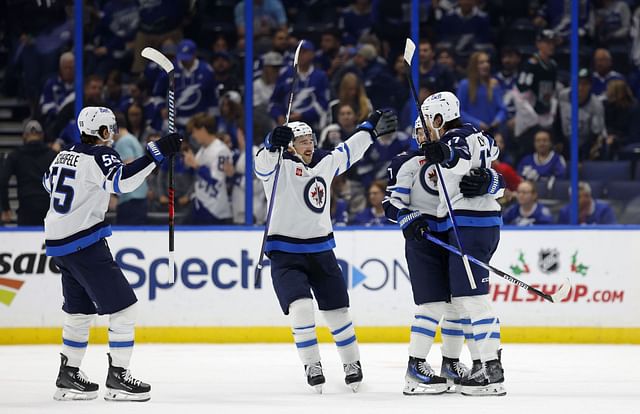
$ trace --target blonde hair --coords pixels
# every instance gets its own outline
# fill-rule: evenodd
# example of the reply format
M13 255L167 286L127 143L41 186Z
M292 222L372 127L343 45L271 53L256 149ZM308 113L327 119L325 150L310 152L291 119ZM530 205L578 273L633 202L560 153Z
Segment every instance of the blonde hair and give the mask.
M488 58L488 54L484 52L474 52L469 59L467 69L467 75L469 87L468 90L470 102L475 103L477 96L477 91L480 83L485 83L483 79L481 79L478 69L478 63L481 57L485 56ZM490 102L493 97L493 90L497 85L497 81L490 76L488 82L486 82L487 92L487 96Z
M363 85L360 79L353 73L349 72L343 76L340 82L338 94L339 101L341 105L346 104L350 104L354 110L358 122L364 121L368 116L370 107L370 103ZM355 99L348 98L346 95L346 87L349 82L356 85L356 95Z
M634 98L632 92L627 83L627 82L621 79L610 80L607 84L607 88L606 92L607 100L611 103L615 103L622 108L626 109L632 106L634 102Z

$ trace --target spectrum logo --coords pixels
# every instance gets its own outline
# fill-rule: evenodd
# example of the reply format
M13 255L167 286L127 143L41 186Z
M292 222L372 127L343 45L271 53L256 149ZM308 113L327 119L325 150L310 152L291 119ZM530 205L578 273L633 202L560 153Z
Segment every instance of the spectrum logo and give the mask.
M21 288L24 283L24 281L19 280L0 277L0 302L6 305L6 306L10 306L16 295L18 290Z

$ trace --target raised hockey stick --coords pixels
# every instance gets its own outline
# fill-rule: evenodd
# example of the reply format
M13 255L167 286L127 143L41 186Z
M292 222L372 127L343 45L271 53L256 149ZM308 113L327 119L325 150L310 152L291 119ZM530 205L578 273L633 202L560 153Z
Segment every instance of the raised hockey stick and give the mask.
M547 294L531 286L509 274L501 270L483 262L470 255L468 255L469 260L475 264L528 291L553 303L557 303L566 298L569 293L571 286L571 282L569 278L565 278L565 283L561 285L559 289L554 294ZM438 245L459 256L461 256L461 252L453 246L450 245L442 241L425 231L421 234L424 238Z
M461 257L471 288L475 290L477 288L469 262L469 258L464 252L461 240L459 236L457 223L443 177L440 166L437 162L435 165L439 183L444 195L449 215L452 222L454 234L459 248L462 253ZM408 69L406 74L408 79L413 98L425 132L425 136L428 137L427 130L427 124L419 102L419 98L411 75L411 64L415 50L415 43L409 38L407 38L404 54L404 59Z
M258 261L256 265L254 277L254 287L257 288L261 286L261 273L264 265L262 264L265 252L265 247L272 214L280 171L280 168L283 157L283 151L282 147L279 151L278 160L275 169L275 173L273 185L268 207L268 210L261 244L261 248ZM294 92L297 86L299 80L298 63L299 54L304 40L301 40L298 45L295 52L293 64L294 74L294 78L292 82L289 98L287 111L284 125L288 124L292 106Z
M174 66L170 60L159 51L151 47L147 47L142 50L141 55L157 64L167 73L168 77L167 105L168 109L168 128L170 134L176 132L175 123L175 87ZM169 201L168 205L169 217L169 283L174 285L176 278L175 272L174 243L175 205L174 197L175 193L175 180L174 176L175 160L175 155L169 157L169 177L168 195Z

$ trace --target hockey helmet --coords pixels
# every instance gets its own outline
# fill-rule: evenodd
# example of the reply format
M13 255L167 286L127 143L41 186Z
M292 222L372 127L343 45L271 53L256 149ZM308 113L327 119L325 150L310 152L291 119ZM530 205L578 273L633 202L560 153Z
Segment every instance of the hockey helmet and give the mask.
M103 107L84 107L81 111L77 119L77 125L81 133L88 135L98 137L101 141L111 142L113 141L113 137L118 131L116 119L114 114L110 109ZM100 134L100 129L103 127L107 128L109 135L107 139L104 139Z
M438 114L442 116L444 122L448 122L458 118L460 118L460 104L458 98L453 93L444 91L436 93L428 97L423 103L421 107L422 112L430 124L434 127L434 120Z
M415 120L413 129L412 134L413 139L419 144L417 132L418 129L423 129L422 123L420 117L418 116Z
M288 122L287 126L292 129L294 137L293 141L300 137L307 136L311 136L315 146L316 142L316 138L314 133L311 127L307 124L303 122L299 121Z

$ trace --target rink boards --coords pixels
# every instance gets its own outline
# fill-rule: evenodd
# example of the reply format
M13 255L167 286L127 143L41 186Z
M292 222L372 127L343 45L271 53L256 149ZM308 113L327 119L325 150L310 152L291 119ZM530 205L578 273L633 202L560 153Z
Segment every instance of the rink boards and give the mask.
M265 266L261 285L255 285L254 270L259 251L262 232L254 229L206 230L195 228L176 232L177 284L168 286L167 235L165 230L148 229L140 230L116 229L109 242L114 257L123 269L139 299L139 322L136 337L137 342L290 342L291 338L288 321L279 309L270 281L269 266ZM503 327L502 338L506 342L629 343L640 343L640 229L563 229L546 228L541 230L505 230L497 252L491 264L548 293L552 293L567 276L574 286L565 302L556 304L545 302L497 276L491 274L491 296ZM404 253L404 243L399 230L336 230L336 255L350 290L352 312L360 342L407 342L414 308ZM60 275L42 250L43 232L33 231L0 231L0 344L19 343L59 343L63 317ZM91 341L106 342L106 317L99 317ZM331 339L324 328L320 335L322 340Z

